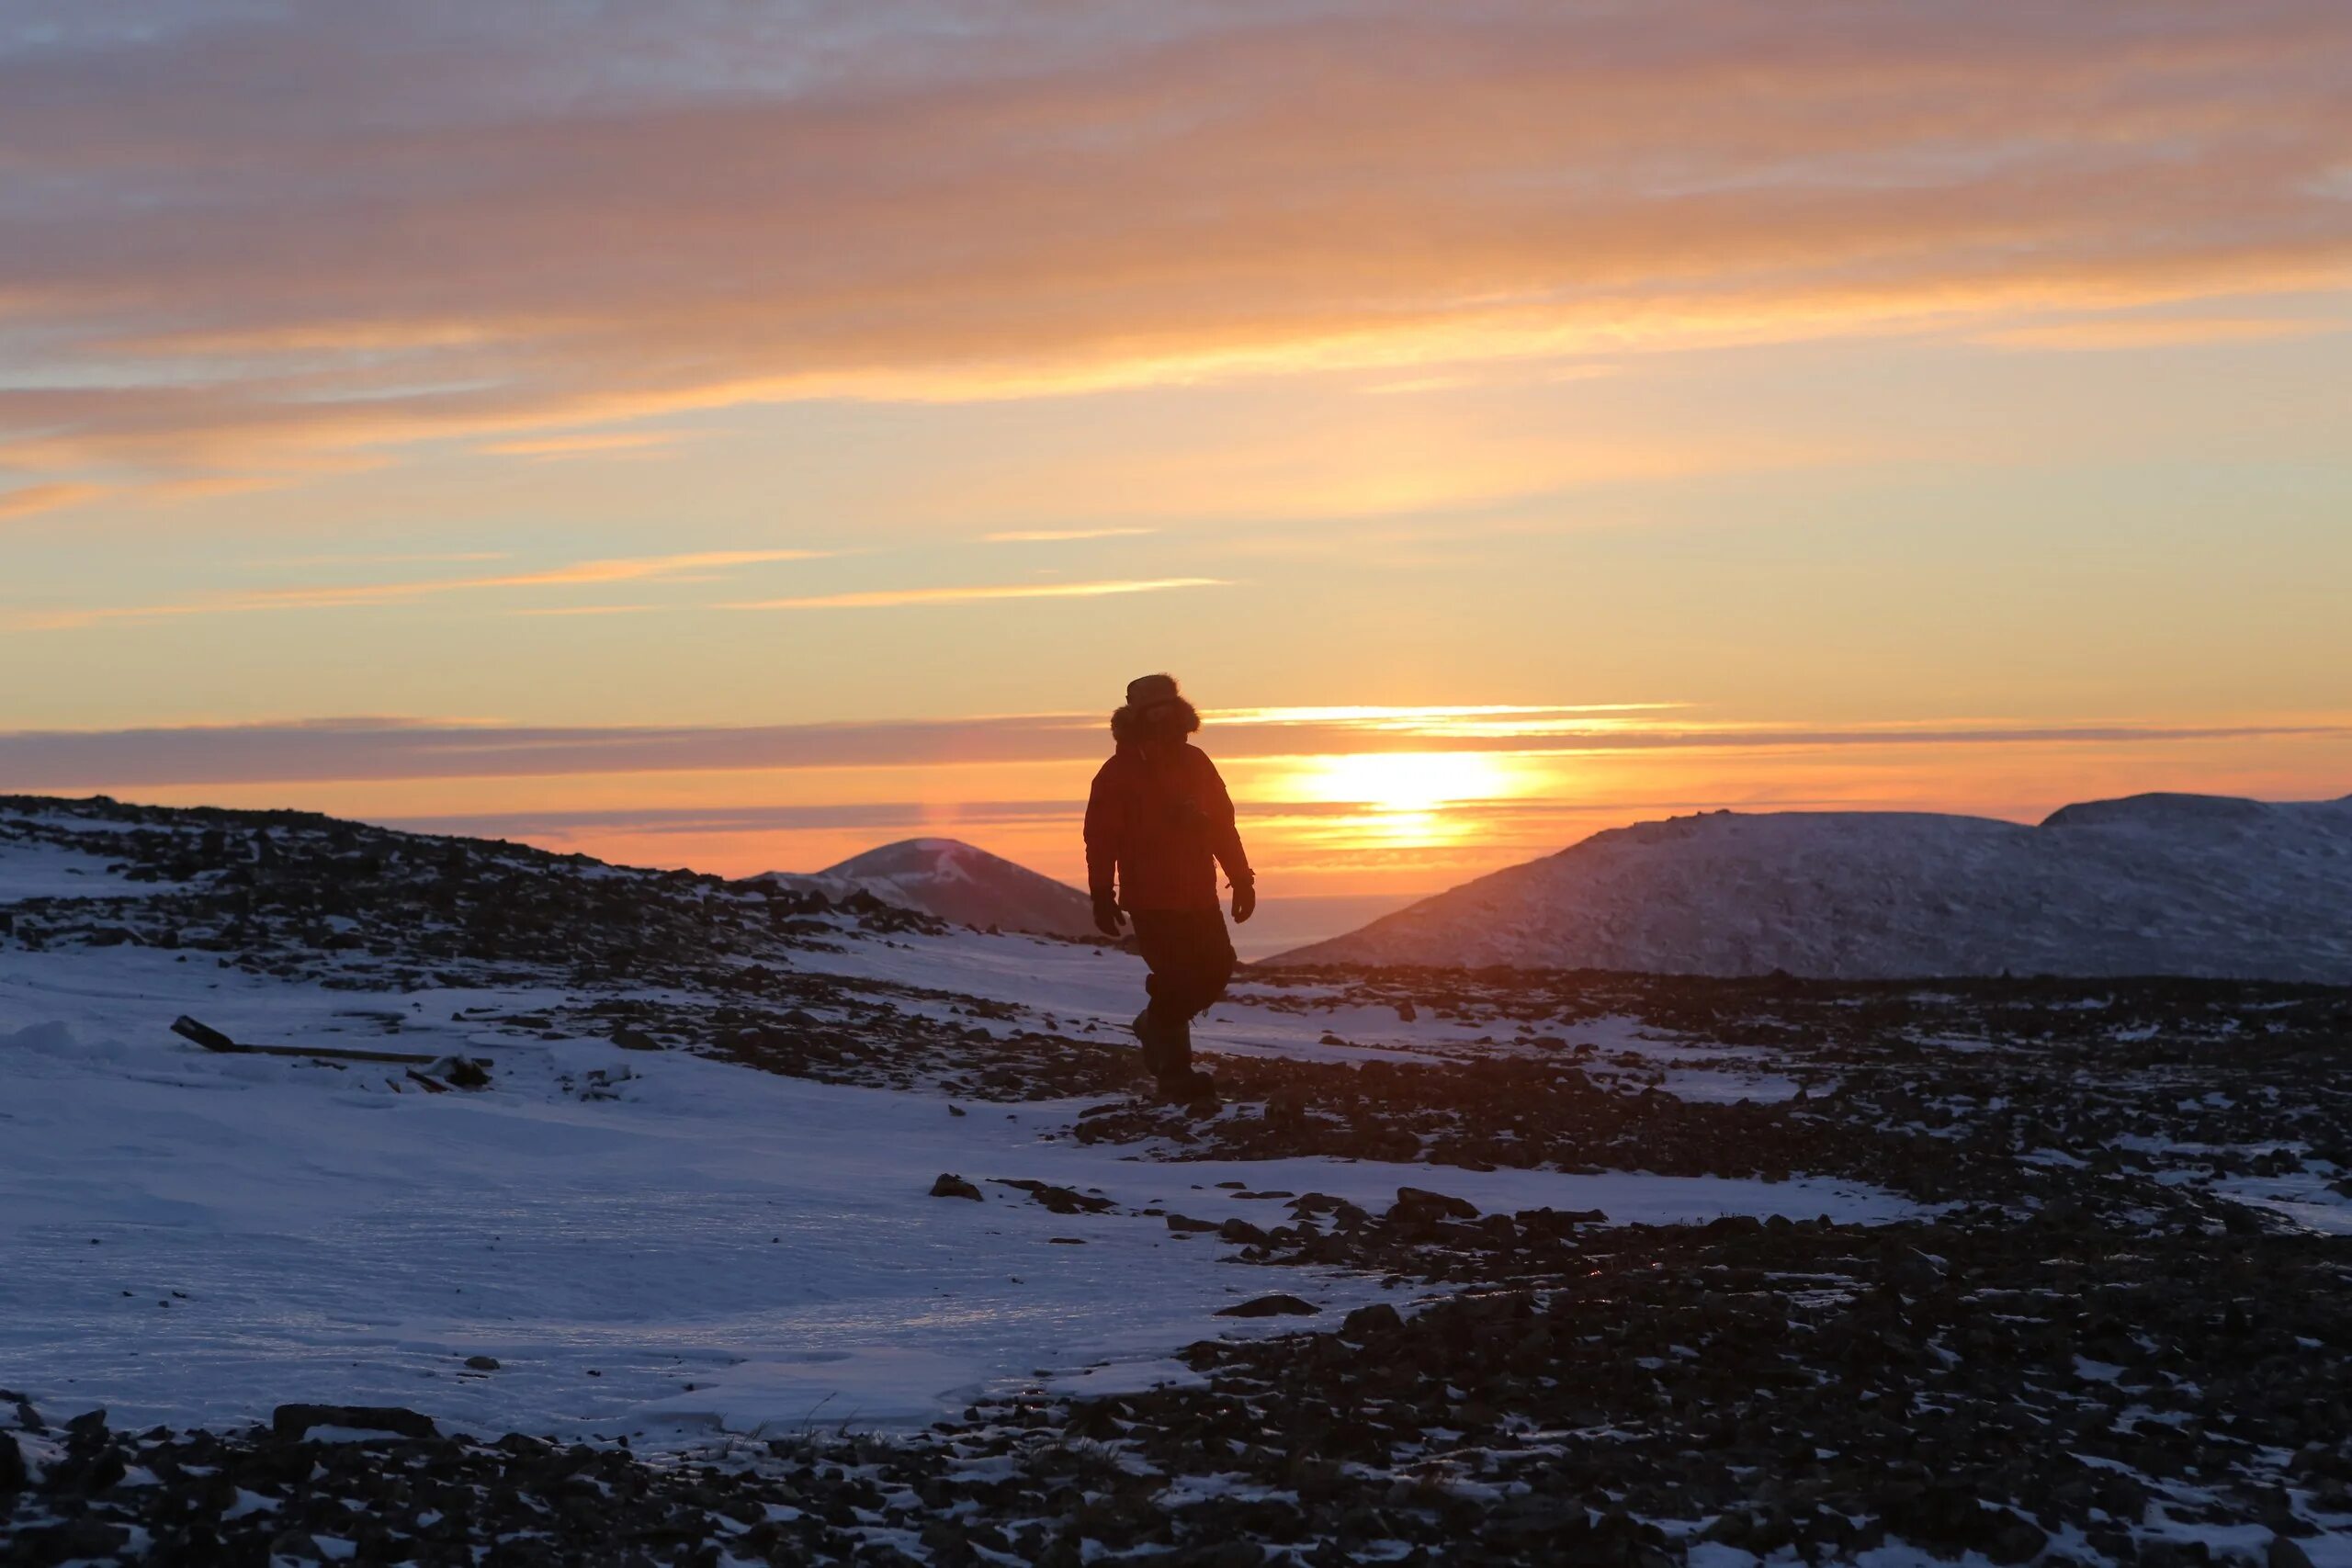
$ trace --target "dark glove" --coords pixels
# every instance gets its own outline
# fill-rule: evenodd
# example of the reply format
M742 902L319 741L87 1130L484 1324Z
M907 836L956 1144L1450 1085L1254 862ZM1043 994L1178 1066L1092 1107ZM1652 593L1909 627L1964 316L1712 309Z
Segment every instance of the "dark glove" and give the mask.
M1122 913L1114 898L1106 897L1096 897L1093 902L1093 917L1096 927L1103 935L1115 939L1121 935Z
M1232 915L1236 924L1247 922L1254 912L1257 903L1254 880L1237 883L1232 889Z

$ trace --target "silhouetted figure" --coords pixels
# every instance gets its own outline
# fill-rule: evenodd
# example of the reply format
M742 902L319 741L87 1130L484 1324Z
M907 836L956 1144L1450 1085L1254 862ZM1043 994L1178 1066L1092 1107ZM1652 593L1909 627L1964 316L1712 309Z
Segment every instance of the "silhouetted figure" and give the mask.
M1120 935L1122 909L1132 918L1138 949L1149 967L1148 1003L1133 1022L1148 1066L1168 1098L1189 1101L1210 1092L1209 1079L1191 1067L1190 1021L1221 997L1237 963L1220 908L1216 872L1221 863L1231 886L1233 919L1246 922L1255 908L1254 879L1237 829L1232 801L1214 763L1187 739L1200 728L1200 717L1170 674L1152 674L1129 682L1126 704L1111 717L1115 750L1093 780L1084 825L1088 870L1097 927L1109 936Z

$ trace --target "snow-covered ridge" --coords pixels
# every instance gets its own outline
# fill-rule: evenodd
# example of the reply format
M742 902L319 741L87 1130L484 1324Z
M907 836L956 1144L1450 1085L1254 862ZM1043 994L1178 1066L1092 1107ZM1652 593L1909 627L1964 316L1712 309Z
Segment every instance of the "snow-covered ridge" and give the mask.
M959 840L922 837L882 845L814 874L769 873L759 879L837 898L861 891L893 905L960 924L1077 937L1094 934L1091 901L1079 890Z
M1772 973L1852 978L2015 974L2084 976L2166 975L2352 983L2352 800L2284 804L2205 795L2155 794L2064 807L2036 827L1965 816L1915 813L1704 813L1600 832L1558 853L1477 879L1336 939L1284 953L1273 963L1580 967L1718 975Z

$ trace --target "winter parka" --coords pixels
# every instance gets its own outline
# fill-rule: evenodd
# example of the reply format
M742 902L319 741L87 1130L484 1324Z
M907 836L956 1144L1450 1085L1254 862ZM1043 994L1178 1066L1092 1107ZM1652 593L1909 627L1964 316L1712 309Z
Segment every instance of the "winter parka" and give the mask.
M1252 875L1237 828L1233 803L1213 761L1187 740L1167 747L1155 763L1139 744L1139 720L1124 706L1112 718L1115 750L1092 780L1084 829L1090 890L1097 900L1113 898L1128 910L1216 910L1220 904L1216 874L1220 864L1233 884L1248 883ZM1197 729L1198 716L1184 704L1192 727Z

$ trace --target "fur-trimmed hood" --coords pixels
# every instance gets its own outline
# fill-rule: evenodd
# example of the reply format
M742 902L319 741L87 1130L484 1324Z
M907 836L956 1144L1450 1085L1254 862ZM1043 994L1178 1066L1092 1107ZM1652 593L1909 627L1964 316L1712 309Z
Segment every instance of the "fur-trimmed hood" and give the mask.
M1125 750L1140 743L1145 738L1141 716L1131 705L1120 706L1111 716L1110 728L1118 750ZM1165 700L1154 706L1174 706L1182 710L1182 733L1188 735L1198 732L1202 726L1197 709L1187 700L1180 697Z

